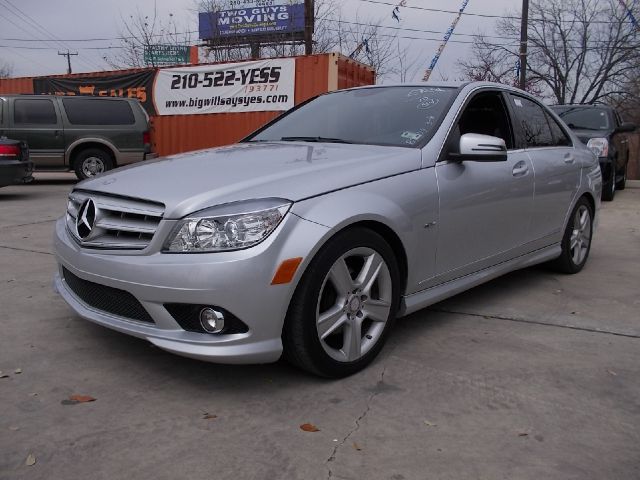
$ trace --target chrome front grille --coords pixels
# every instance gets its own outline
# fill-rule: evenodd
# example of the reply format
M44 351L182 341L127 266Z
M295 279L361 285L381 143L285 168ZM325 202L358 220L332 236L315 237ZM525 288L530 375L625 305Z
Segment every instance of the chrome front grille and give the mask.
M80 190L75 190L69 196L66 220L68 230L83 247L106 249L123 249L138 250L146 248L152 240L164 213L164 204L125 197L106 195L102 193ZM88 221L92 228L82 228L83 238L77 227L77 221L78 213L90 198L95 209L95 215L90 215Z

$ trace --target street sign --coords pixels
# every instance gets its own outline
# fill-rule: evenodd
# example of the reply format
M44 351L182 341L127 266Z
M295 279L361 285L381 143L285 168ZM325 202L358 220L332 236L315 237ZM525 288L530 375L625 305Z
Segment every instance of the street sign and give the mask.
M144 47L144 60L145 64L154 66L165 65L189 64L190 54L189 46L175 45L169 45L159 44L157 45L149 45Z

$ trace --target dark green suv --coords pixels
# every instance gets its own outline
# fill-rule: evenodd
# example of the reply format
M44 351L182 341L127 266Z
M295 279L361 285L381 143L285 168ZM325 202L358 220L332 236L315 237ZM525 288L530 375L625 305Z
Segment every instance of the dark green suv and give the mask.
M36 170L43 171L73 170L81 180L113 168L157 156L151 150L149 130L149 118L137 99L75 96L22 95L0 95L0 136L27 141Z

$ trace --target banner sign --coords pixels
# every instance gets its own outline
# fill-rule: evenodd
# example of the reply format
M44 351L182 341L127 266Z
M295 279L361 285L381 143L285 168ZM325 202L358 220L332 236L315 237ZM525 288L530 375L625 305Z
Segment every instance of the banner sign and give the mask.
M33 79L34 94L71 95L104 96L132 98L137 98L145 109L150 115L155 115L154 105L151 97L155 70L147 70L139 72L116 75L65 77L37 77Z
M170 45L159 44L157 45L145 45L144 50L143 57L145 64L154 66L165 65L188 64L190 59L190 51L189 46L177 45Z
M236 112L281 111L288 110L294 106L295 82L295 59L269 59L238 63L159 69L153 92L156 110L159 115L180 115Z
M215 12L207 12L199 13L199 38L205 40L251 36L271 36L285 34L292 34L304 32L305 22L305 15L304 2L287 0L271 0L251 1L238 0L230 2L234 8Z

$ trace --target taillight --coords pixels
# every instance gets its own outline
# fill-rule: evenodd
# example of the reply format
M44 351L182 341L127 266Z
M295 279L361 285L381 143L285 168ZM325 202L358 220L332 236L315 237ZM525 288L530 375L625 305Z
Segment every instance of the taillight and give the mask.
M149 131L145 131L144 133L143 131L143 143L146 144L150 144L151 142L150 136L150 132Z
M20 147L15 145L0 145L0 157L19 157L20 155Z

